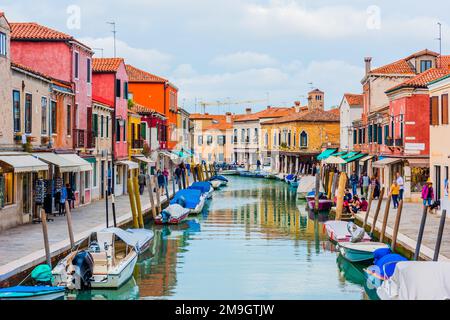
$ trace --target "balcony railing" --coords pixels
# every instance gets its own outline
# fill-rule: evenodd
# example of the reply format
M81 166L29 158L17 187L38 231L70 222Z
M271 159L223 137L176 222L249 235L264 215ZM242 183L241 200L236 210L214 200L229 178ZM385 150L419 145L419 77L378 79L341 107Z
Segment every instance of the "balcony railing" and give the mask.
M136 140L132 140L132 148L135 149L142 149L144 145L144 140L140 139L134 139Z
M95 149L96 147L96 141L95 136L93 131L88 131L87 134L87 139L86 148L91 149Z
M77 129L73 129L73 142L74 148L84 148L85 146L85 130Z

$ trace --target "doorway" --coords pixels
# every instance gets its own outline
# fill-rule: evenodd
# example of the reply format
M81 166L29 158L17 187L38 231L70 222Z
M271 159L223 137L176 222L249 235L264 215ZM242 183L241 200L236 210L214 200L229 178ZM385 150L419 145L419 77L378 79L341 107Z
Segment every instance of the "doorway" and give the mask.
M104 198L105 190L105 161L103 160L101 161L100 178L100 198L102 199Z
M435 181L436 195L436 199L434 200L440 200L441 198L441 167L439 166L435 166Z

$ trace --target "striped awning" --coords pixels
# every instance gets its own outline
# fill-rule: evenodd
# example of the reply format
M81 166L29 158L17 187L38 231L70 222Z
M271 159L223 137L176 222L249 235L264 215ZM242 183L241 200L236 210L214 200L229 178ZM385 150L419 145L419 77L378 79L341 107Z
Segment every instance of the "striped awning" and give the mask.
M347 163L350 163L361 159L367 156L367 154L365 154L359 153L361 154L357 154L351 157L345 159L346 164Z
M44 162L43 162L36 158L30 155L13 155L9 156L0 156L0 162L3 162L12 167L15 173L32 172L44 171L48 170L48 165Z
M331 148L324 150L322 153L317 156L317 160L325 160L337 151L337 149L335 148Z
M121 165L129 166L128 167L129 170L138 169L139 167L138 163L134 162L135 161L125 160L120 160L122 161L117 161L116 164Z

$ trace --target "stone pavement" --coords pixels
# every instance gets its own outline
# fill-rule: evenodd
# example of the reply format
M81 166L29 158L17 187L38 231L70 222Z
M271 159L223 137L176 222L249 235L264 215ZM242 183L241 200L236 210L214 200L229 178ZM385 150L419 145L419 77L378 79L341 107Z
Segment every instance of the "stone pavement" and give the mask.
M402 213L399 230L398 242L414 253L416 245L419 230L422 217L423 208L422 203L404 203ZM428 214L421 249L421 257L428 260L432 260L434 255L434 250L436 243L440 220L440 217L435 214ZM447 222L444 231L439 260L443 260L450 259L450 226L448 222L449 218L447 216ZM389 214L386 234L390 239L392 235L397 211L391 203L391 208ZM384 200L376 223L376 230L381 230L384 216L384 212L386 204L386 200ZM379 200L373 200L368 221L368 225L372 226L374 214ZM359 221L364 221L365 213L360 213L356 216Z
M0 232L0 282L11 276L24 271L40 263L45 263L45 255L42 228L42 224L27 224ZM92 232L106 227L106 210L105 201L101 200L72 210L72 221L75 243L85 238ZM53 257L70 249L70 244L68 232L67 221L65 216L56 216L53 222L48 222L48 229L50 248ZM131 209L128 195L123 195L115 198L117 222L118 226L123 225L132 221ZM147 187L141 197L142 210L149 213L151 208L148 190ZM112 226L113 220L112 215L111 202L109 202L109 225ZM169 195L172 196L172 185L170 181L169 186ZM166 196L161 196L161 203L166 202Z

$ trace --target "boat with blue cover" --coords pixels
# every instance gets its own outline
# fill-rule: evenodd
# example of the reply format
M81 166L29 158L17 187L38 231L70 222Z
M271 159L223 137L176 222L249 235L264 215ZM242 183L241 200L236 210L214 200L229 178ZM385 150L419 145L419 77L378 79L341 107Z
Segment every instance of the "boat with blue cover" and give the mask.
M0 291L0 300L53 300L58 299L63 297L65 293L65 287L61 286L54 287L52 286L13 286L15 287L1 288Z
M189 185L188 189L193 190L200 190L202 195L206 195L207 200L208 199L212 197L213 189L211 183L206 181L207 182L194 182L190 187Z
M289 183L295 180L295 176L294 174L291 174L287 175L284 179L286 183L291 184Z
M223 186L226 186L228 183L229 182L228 179L221 175L215 175L209 179L209 181L214 189L217 189Z

